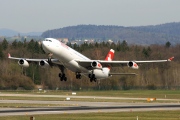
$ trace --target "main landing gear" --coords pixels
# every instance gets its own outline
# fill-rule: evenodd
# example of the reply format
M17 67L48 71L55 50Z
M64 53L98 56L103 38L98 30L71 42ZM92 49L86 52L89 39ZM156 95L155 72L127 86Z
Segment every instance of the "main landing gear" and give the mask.
M95 74L89 74L90 82L94 82L92 81L96 82L97 80L95 76Z
M60 71L61 69L61 73L59 73L60 82L61 81L67 81L67 78L64 72L64 66L59 66Z
M60 74L62 73L59 73L59 77L61 81L67 81L67 78L64 73Z
M92 81L96 82L97 80L95 76L95 73L94 75L92 71L92 74L89 74L88 77L90 78L90 82L94 82ZM81 79L82 76L81 75L79 72L76 72L76 79Z
M76 74L76 79L81 79L82 76L81 75L78 71Z

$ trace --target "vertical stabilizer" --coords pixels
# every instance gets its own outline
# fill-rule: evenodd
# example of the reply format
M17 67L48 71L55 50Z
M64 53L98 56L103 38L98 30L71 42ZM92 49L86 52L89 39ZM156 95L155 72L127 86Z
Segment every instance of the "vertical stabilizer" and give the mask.
M112 49L111 48L107 55L105 59L107 61L112 61L114 58L114 50Z
M114 58L114 52L116 52L112 49L111 48L107 55L105 59L105 61L112 61ZM105 68L107 71L109 75L110 69L110 65L105 66L108 68Z

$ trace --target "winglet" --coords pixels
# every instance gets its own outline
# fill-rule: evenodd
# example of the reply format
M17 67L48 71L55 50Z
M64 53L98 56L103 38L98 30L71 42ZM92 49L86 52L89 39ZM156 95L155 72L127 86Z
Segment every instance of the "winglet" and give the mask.
M11 56L9 52L8 54L8 58L11 58Z
M174 58L174 56L170 58L169 57L168 61L172 61Z

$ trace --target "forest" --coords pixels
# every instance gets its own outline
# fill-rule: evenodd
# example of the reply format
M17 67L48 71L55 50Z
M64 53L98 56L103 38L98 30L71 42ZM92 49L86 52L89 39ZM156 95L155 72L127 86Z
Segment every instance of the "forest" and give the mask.
M98 80L97 82L90 82L89 78L83 76L80 80L75 78L75 73L74 73L66 69L66 73L68 80L66 81L60 81L58 75L60 71L58 67L54 66L53 67L43 68L38 65L38 63L30 63L30 66L27 68L23 68L19 66L17 60L10 60L7 56L9 52L12 57L33 58L42 58L46 59L48 57L42 49L42 48L38 41L32 40L28 42L24 38L24 41L19 41L15 40L12 42L8 42L5 38L0 44L0 64L1 68L0 71L0 89L5 90L15 90L20 89L31 90L36 88L36 85L40 85L43 86L43 89L60 90L118 90L141 89L180 89L180 52L180 44L173 45L169 42L163 45L152 45L148 46L136 45L129 45L125 40L121 42L111 44L107 42L105 42L90 44L85 43L80 45L72 44L68 43L67 45L78 51L83 54L89 58L103 60L110 49L115 49L115 56L114 60L148 60L167 59L173 56L176 58L172 62L160 63L149 63L139 64L140 69L136 70L127 67L127 66L112 68L111 72L130 73L136 73L137 75L133 76L131 75L113 76L107 79Z

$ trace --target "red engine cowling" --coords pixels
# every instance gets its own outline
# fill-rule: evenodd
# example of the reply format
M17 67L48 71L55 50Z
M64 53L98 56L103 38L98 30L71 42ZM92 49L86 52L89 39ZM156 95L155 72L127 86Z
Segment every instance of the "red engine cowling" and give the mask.
M18 62L19 65L23 67L29 67L29 65L28 61L27 61L24 59L20 59Z
M98 62L97 61L93 61L91 64L92 67L98 69L102 69L102 65Z
M140 67L137 65L138 64L132 61L131 61L127 64L128 66L129 67L133 69L138 69Z

